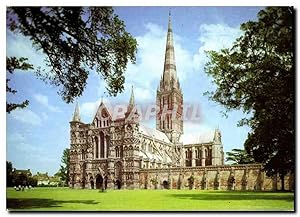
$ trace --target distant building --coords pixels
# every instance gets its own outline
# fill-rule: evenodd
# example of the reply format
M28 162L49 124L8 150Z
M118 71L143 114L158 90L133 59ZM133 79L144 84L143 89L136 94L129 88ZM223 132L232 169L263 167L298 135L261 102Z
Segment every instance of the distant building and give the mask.
M57 186L57 187L61 185L61 181L60 177L55 176L51 176L50 178L49 176L49 185L52 186Z
M22 170L18 169L18 170L15 168L13 168L13 174L18 175L22 175L22 174L27 176L30 177L32 176L32 173L31 173L30 169L24 170Z
M45 173L43 173L37 172L37 174L33 177L37 179L37 186L60 186L61 183L60 178L61 177L55 176L49 176L47 172Z
M50 180L47 172L45 173L43 173L37 172L37 174L33 177L37 179L37 186L48 185Z
M32 174L30 170L30 169L25 170L21 170L19 169L13 168L12 175L13 179L12 181L13 185L17 186L21 185L24 186L28 185L29 181L29 180L32 176Z

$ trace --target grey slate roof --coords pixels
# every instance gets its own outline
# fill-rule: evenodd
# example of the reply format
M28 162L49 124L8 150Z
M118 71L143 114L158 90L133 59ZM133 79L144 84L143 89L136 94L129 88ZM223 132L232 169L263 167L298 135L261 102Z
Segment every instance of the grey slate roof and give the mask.
M166 135L162 132L155 129L150 128L143 125L140 125L139 128L139 132L143 134L156 139L162 141L169 143L170 143L170 141Z
M196 144L200 144L213 142L214 140L214 131L210 131L208 132L196 134L183 134L181 137L179 142L182 143L184 144L182 145Z

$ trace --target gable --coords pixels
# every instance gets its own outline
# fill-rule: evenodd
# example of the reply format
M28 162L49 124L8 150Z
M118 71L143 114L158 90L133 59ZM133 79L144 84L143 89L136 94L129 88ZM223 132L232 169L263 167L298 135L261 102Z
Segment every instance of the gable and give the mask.
M110 113L104 104L104 103L101 102L101 103L98 108L95 114L93 120L93 124L96 121L102 120L103 121L107 121L107 120L111 121L112 119Z

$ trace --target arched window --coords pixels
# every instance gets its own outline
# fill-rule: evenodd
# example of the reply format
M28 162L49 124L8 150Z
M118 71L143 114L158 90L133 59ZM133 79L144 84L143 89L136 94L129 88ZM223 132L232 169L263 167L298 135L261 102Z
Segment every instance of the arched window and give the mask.
M99 119L95 118L95 126L98 127L98 120Z
M109 124L109 120L107 120L106 123L107 127Z
M109 151L110 138L107 134L106 139L106 156L105 156L107 159Z
M124 152L124 156L127 157L128 155L128 151L126 150L128 150L126 146L125 145Z
M100 119L99 123L100 125L100 129L102 127L102 123Z
M133 156L133 147L131 146L129 146L129 156Z
M198 155L199 157L197 158L201 158L201 149L199 147L198 151Z
M201 150L200 153L200 158L204 158L203 151L202 147L200 150Z
M188 158L188 153L189 152L185 151L186 158Z
M162 98L160 98L160 110L162 110L163 102Z
M201 158L200 160L201 149L197 148L196 147L195 153L196 151L196 166L201 166Z
M116 156L117 158L120 157L120 152L118 147L115 148L116 152Z
M167 118L166 122L167 120L167 128L169 128L169 116L167 114L166 118Z
M104 158L104 149L105 151L104 146L104 136L103 132L100 132L100 158Z
M120 157L123 158L123 146L120 146Z
M85 154L83 149L82 148L81 155L81 159L84 160L85 158Z
M99 142L98 137L95 137L95 151L96 153L95 154L96 158L99 158Z

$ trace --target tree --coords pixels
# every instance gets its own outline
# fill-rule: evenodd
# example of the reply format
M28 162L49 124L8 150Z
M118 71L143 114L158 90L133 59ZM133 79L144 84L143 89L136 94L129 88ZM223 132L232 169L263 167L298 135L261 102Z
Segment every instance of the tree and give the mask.
M37 178L35 177L29 177L28 180L28 185L33 186L31 187L36 187L38 182Z
M61 177L61 181L65 183L67 185L68 185L69 179L69 167L70 163L69 165L70 159L70 151L67 147L65 150L64 148L63 154L61 159L61 163L59 171L54 175L56 175L60 177Z
M18 174L14 174L14 183L16 186L20 186L18 185L24 186L28 185L28 180L29 178L27 174L22 172Z
M88 77L91 70L95 70L107 83L106 89L110 95L115 96L124 90L124 85L125 79L124 74L129 60L134 63L137 47L137 42L125 29L125 23L117 17L111 7L7 7L7 24L10 30L16 33L20 33L30 38L37 50L41 50L46 56L45 60L51 71L48 72L40 68L35 70L35 74L43 80L51 84L60 88L59 93L65 102L70 103L77 97L82 95Z
M13 185L13 167L11 162L7 161L6 162L6 177L7 177L6 179L7 183L7 187L12 187Z
M232 164L247 164L254 163L254 161L253 157L246 152L246 150L238 149L232 149L232 151L230 152L226 152L227 156L226 161L233 162Z
M283 183L284 177L287 173L294 173L295 163L295 143L294 114L295 104L294 100L295 94L295 75L293 47L294 13L293 8L289 7L268 7L258 13L258 21L251 21L241 24L241 28L245 33L236 40L232 48L228 49L224 49L219 52L211 51L207 53L210 59L206 65L205 70L208 75L212 76L218 88L213 92L207 93L211 99L223 105L227 111L235 109L241 109L251 117L240 120L239 126L246 125L250 126L251 130L245 143L245 148L249 154L253 155L255 161L263 163L264 168L269 176L279 174Z
M33 66L27 62L28 59L23 57L21 58L11 57L7 57L6 60L6 71L11 74L13 74L15 70L28 70L33 69ZM11 111L16 109L19 108L23 108L27 106L28 106L29 102L30 101L26 100L20 103L14 103L6 102L6 112L10 113ZM17 92L17 90L11 88L8 83L9 83L10 79L6 79L6 91L7 93L16 94Z

